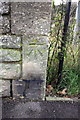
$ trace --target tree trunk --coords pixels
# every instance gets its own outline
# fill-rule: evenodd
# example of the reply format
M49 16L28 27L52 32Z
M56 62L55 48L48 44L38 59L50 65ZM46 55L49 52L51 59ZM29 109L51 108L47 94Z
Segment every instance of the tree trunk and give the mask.
M77 14L78 20L77 21L78 21L78 76L79 78L78 78L79 86L80 86L80 1L78 2L78 14ZM80 92L80 89L79 89L79 92ZM80 88L80 87L79 87Z
M70 11L71 5L71 1L67 3L67 6L65 16L64 25L62 37L61 48L61 52L59 52L59 62L58 75L57 88L60 83L62 76L63 65L64 59L64 55L66 44L67 37L67 33L69 21Z

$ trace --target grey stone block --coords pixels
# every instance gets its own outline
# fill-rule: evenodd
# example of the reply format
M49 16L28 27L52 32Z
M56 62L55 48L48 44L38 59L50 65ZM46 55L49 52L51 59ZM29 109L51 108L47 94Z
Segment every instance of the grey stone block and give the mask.
M23 80L13 80L13 89L12 87L13 93L13 97L19 98L23 96L23 92L24 88Z
M21 68L20 64L0 64L0 78L13 79L18 79L16 78L20 77L21 72Z
M23 61L27 60L25 61L28 62L30 61L36 63L41 66L43 72L45 68L46 71L47 63L48 51L48 47L45 45L29 45L25 44L25 41L24 43L23 47L24 45L23 50Z
M43 86L44 82L43 82L39 80L40 81L36 80L24 80L26 81L22 80L14 80L13 83L13 97L18 98L24 97L23 96L25 92L25 98L28 100L40 100L44 99L44 94L43 93L44 91Z
M42 80L46 81L46 76L47 62L48 53L48 49L46 45L45 46L43 45L28 45L24 44L23 53L23 64L25 62L29 64L30 62L29 68L35 69L34 70L35 74L38 73L38 69L40 69L41 73L41 75L40 75L42 79ZM32 66L33 64L34 62L39 68L34 67ZM27 71L26 69L25 71ZM25 65L26 67L26 64ZM23 74L24 76L24 73Z
M29 81L29 88L26 89L26 91L24 91L25 92L25 97L26 97L26 99L28 99L28 100L44 100L44 98L45 96L44 96L44 87L43 86L44 86L44 82L41 81L41 80L31 80L31 81ZM28 83L25 81L25 84L27 86ZM25 88L24 88L25 89Z
M20 48L21 46L21 37L20 36L10 35L0 35L0 47L3 48Z
M9 12L9 3L5 2L0 2L0 14L8 14Z
M25 44L30 45L48 45L49 43L49 38L46 36L38 36L34 35L36 36L30 35L27 35L23 36L23 42L24 40Z
M24 42L26 41L23 41L23 61L25 68L25 72L23 68L23 79L25 75L26 77L24 78L29 78L27 77L31 76L36 79L36 78L39 74L39 69L41 74L40 75L41 80L45 81L44 82L44 84L42 84L42 87L35 91L35 89L33 91L31 86L31 88L30 88L26 96L30 97L30 99L40 99L40 98L44 99L45 94L46 82L45 84L46 78L46 73L47 63L48 51L48 47L45 45L29 45ZM37 88L35 87L36 81L34 84L34 88ZM43 89L43 90L40 89L44 88ZM35 93L36 95L36 96L34 95ZM42 96L43 94L43 98ZM34 66L35 65L37 66Z
M9 17L7 16L1 16L0 14L0 33L6 33L10 32L10 24Z
M23 2L25 3L21 2L23 3L12 3L11 6L11 24L12 22L11 28L11 32L14 34L20 34L20 33L25 35L28 34L38 34L47 35L50 30L50 20L51 16L50 18L51 8L50 3L43 3L45 4L38 2L40 3L36 2L38 3L32 2L34 3L28 2L29 3Z
M10 81L6 80L0 80L0 97L6 96L10 96Z
M20 51L15 50L11 49L13 50L9 49L11 50L7 49L0 49L0 61L19 61L21 59L21 55Z

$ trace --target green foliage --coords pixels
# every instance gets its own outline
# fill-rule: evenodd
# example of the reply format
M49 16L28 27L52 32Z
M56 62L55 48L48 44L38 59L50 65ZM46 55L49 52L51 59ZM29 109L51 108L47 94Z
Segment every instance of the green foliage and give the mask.
M78 76L77 71L76 73L76 68L73 68L69 67L71 68L65 67L64 66L62 79L59 86L60 88L61 86L61 89L67 88L68 90L68 95L74 95L78 93L79 91L79 83L77 82L79 82L78 79L79 79Z
M50 33L50 43L48 55L48 61L47 78L47 84L52 84L52 85L56 90L57 91L58 91L58 88L61 88L62 91L65 87L66 88L68 89L68 94L71 95L75 95L79 93L79 87L80 89L79 82L79 75L80 77L78 70L78 56L79 58L78 52L79 54L78 44L75 45L74 42L76 39L74 38L74 34L75 18L75 13L74 16L70 16L70 21L68 29L67 37L66 46L64 49L64 64L63 69L62 80L60 82L59 86L57 86L57 90L56 87L56 83L58 79L58 73L59 61L61 54L60 55L61 48L62 36L64 20L65 9L65 5L61 4L61 5L54 8L54 14L52 18L52 25Z

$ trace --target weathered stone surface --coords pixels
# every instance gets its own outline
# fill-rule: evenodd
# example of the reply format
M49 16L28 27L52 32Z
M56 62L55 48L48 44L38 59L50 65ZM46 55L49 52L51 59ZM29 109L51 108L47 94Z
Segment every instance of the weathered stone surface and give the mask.
M20 48L21 46L21 37L20 36L10 35L0 35L0 47L3 48Z
M34 81L30 81L29 84L29 88L26 89L25 93L25 97L30 100L44 100L44 90L43 85L44 87L43 83L44 84L43 82L39 80L40 81L36 80ZM26 87L28 83L28 82L25 81Z
M40 100L44 99L44 93L43 95L44 91L43 84L44 84L41 80L41 82L37 80L24 80L26 81L22 80L14 80L13 83L13 97L20 98L24 95L24 91L25 92L25 96L27 100ZM26 85L26 89L25 91L25 87Z
M8 14L9 12L9 3L3 2L0 1L0 14Z
M23 96L24 85L23 84L23 80L13 80L13 97L21 98L19 97Z
M47 65L47 61L48 47L45 45L28 45L24 43L23 47L24 45L23 50L23 61L27 60L25 61L27 62L31 61L36 63L42 67L42 71L44 71L44 68L45 70Z
M6 33L10 32L10 22L8 16L1 16L0 14L0 33Z
M0 97L3 96L10 96L10 81L6 80L0 80Z
M26 60L26 63L31 62L32 63L36 63L40 68L41 72L41 76L44 81L46 81L46 75L47 61L48 53L48 49L46 45L45 46L43 45L28 45L24 44L23 47L24 45L23 50L23 64ZM39 71L37 70L36 70L35 73Z
M24 91L24 88L25 90L25 94L26 98L31 100L45 99L45 95L46 79L46 69L47 65L48 47L48 37L47 37L49 30L50 32L51 7L51 3L45 2L44 1L44 5L42 2L12 2L11 5L11 21L9 19L7 15L2 17L1 15L1 24L0 22L1 29L0 33L7 33L11 32L11 34L16 34L14 35L1 35L0 38L0 47L2 48L6 48L5 50L1 49L1 53L2 55L1 60L8 61L16 61L20 60L20 54L19 50L21 50L21 49L16 49L22 47L22 60L23 65L26 67L25 70L24 71L23 67L22 65L22 75L25 73L26 77L25 78L26 82L24 82L23 79L24 79L23 76L22 77L22 82L19 80L14 80L13 83L13 96L18 97L22 96ZM1 77L11 79L16 79L16 77L19 77L21 73L21 66L18 64L12 64L8 63L10 64L2 64L0 73ZM25 89L25 84L28 82L29 80L29 87L28 89ZM31 65L27 66L26 66L25 61ZM13 52L12 48L15 49L17 50ZM11 28L11 31L7 29L5 28ZM23 35L22 39L19 35ZM4 28L6 27L9 23L9 27ZM7 48L11 48L10 50ZM8 20L10 22L7 22L7 21ZM11 27L10 24L10 23L11 22L11 23ZM5 18L6 18L6 16L7 20ZM34 83L34 87L33 85Z
M48 49L48 38L47 36L33 35L27 35L23 37L23 80L25 77L25 80L30 80L29 85L30 87L29 88L25 90L25 94L26 98L32 100L38 100L42 99L43 100L45 99L45 95L46 81L46 71L47 65ZM39 83L40 82L37 83L38 78L41 78L39 79L45 82ZM35 82L32 81L35 80ZM25 70L24 68L25 65ZM33 85L34 83L34 87ZM25 89L25 87L23 88ZM25 83L26 85L26 82Z
M21 53L20 52L16 50L12 50L10 49L11 50L7 49L0 49L0 61L19 61L21 58Z
M25 44L30 45L46 45L44 44L48 45L49 41L49 38L46 36L37 36L29 35L25 35L27 36L23 36L23 42L24 40Z
M0 78L0 98L2 95L2 80Z
M26 96L29 96L31 100L32 98L34 99L38 99L42 98L43 99L45 98L45 94L46 80L46 73L47 63L48 49L47 45L29 45L24 42L28 42L27 41L23 41L23 64L26 60L25 66L24 64L25 68L25 72L26 71L25 73L23 68L23 76L24 78L25 74L27 79L29 76L30 75L26 75L28 74L26 73L30 74L31 73L32 78L33 79L34 78L32 72L33 69L34 73L35 79L37 79L37 77L39 74L39 69L41 72L40 77L42 78L40 79L44 81L41 88L40 89L38 85L39 91L38 89L35 91L36 86L35 88L36 80L34 83L34 89L33 91L31 86L30 89L26 92ZM34 64L37 65L36 67L32 64L36 63ZM27 65L26 63L28 63L28 67ZM29 71L28 70L27 68L29 68ZM37 95L32 94L34 93ZM31 83L33 86L32 82ZM30 62L30 66L29 64ZM31 72L29 73L28 72Z
M46 3L46 1L44 4L39 2L40 3L36 2L38 3L32 2L33 3L29 2L23 2L25 3L21 2L23 3L12 3L11 6L11 24L12 22L11 26L11 30L13 34L26 34L24 35L29 34L38 34L47 35L50 30L50 14L51 10L50 10L51 8L50 3Z
M4 98L2 101L3 104L2 105L3 109L2 110L2 115L4 119L9 118L7 119L11 118L15 119L16 118L20 120L20 118L24 120L25 119L41 119L39 118L54 120L54 119L59 120L57 119L66 120L68 119L73 120L79 120L80 116L80 102L70 101L65 101L67 102L63 101L42 101L38 102L40 101L35 102L31 101L32 102L25 102L27 101L22 99L21 101L13 100L14 101L8 100L6 101Z
M20 64L0 64L0 78L14 79L18 78L19 77L21 73L20 74L21 69Z

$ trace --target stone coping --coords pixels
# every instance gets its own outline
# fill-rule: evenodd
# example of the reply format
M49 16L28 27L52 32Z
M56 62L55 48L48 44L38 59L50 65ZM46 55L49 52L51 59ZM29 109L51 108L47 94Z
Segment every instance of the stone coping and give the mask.
M75 102L80 101L77 97L71 98L58 97L46 97L46 101L77 101Z
M65 120L66 118L70 118L70 120L73 120L75 117L75 120L79 120L77 119L80 118L79 111L80 107L80 103L75 101L71 102L73 101L36 101L38 102L30 101L29 102L25 101L22 99L24 101L10 100L6 99L2 99L2 118L4 119L9 118L7 119L12 118L18 118L20 120L20 118L29 118L27 119L36 118L61 118L61 120L62 120L63 117L64 119Z
M8 97L4 96L1 96L0 98L2 98L2 100L7 101L11 101L16 102L14 101L19 102L68 102L72 103L75 102L79 102L80 104L80 99L76 98L78 97L70 98L56 97L46 97L43 101L42 99L36 100L26 99L25 97L21 96L19 98L15 97L11 98L13 97L6 96Z

